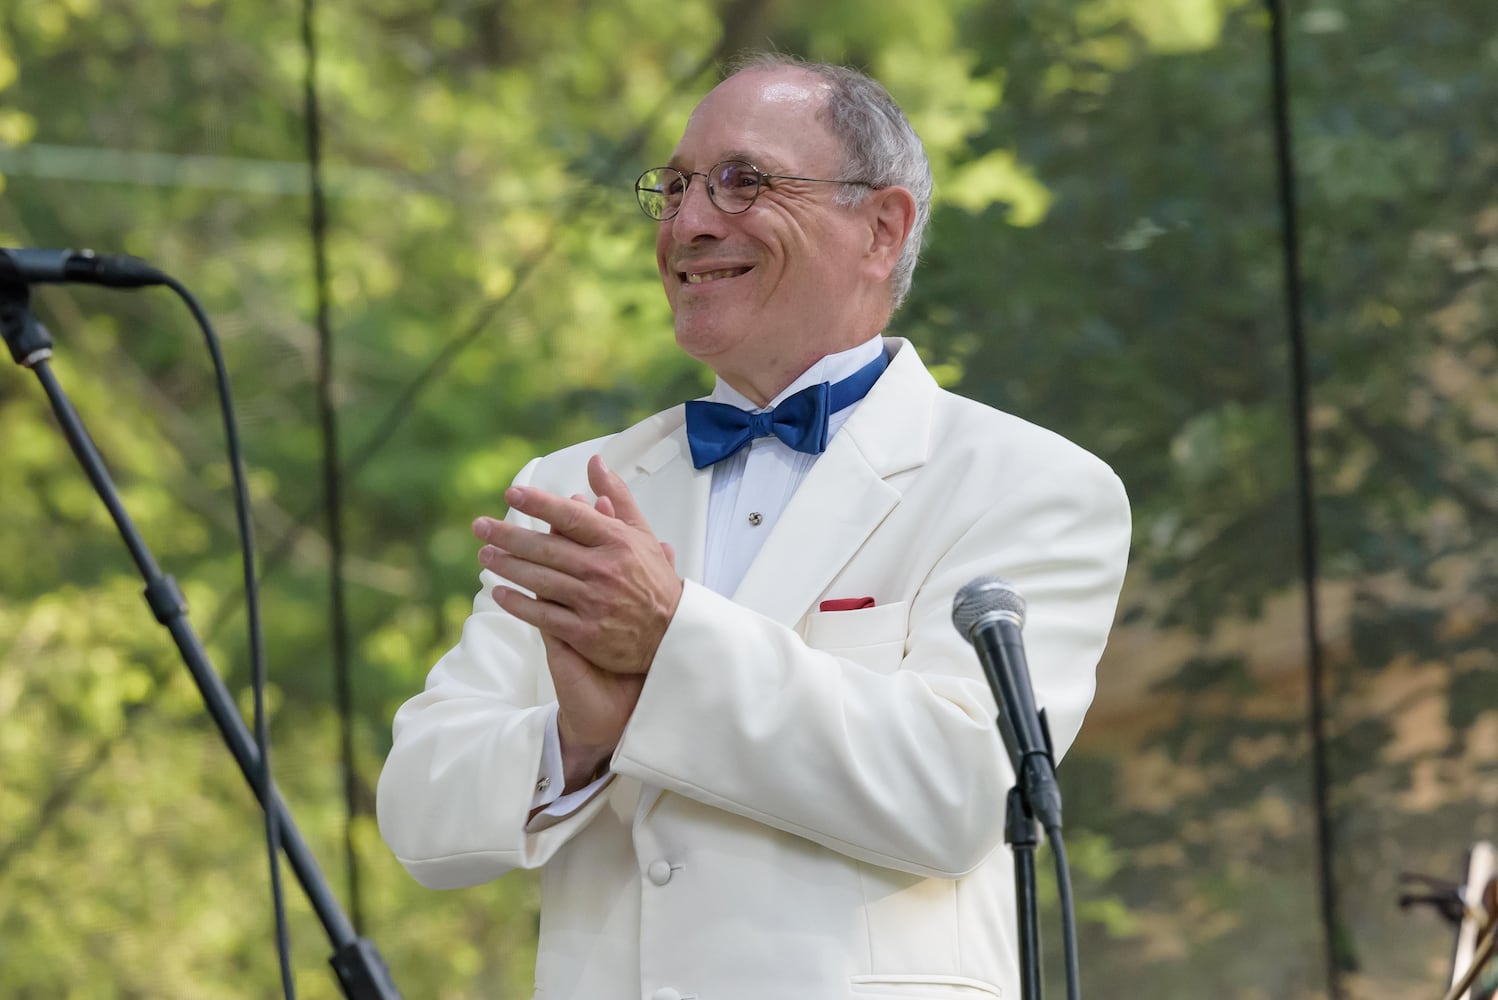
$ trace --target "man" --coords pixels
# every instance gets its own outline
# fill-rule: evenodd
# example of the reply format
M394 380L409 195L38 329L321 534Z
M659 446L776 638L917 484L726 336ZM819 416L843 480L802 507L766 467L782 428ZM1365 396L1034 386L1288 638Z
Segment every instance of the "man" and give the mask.
M439 888L479 884L516 867L543 869L536 997L582 1000L746 1000L1018 996L1011 859L1002 846L1005 796L1013 781L977 658L949 621L954 592L978 575L1003 575L1028 598L1028 658L1060 752L1077 734L1121 586L1130 527L1119 480L1098 460L1048 431L939 390L909 343L880 336L909 285L930 200L930 170L915 133L881 87L854 71L769 57L749 63L713 90L695 110L668 167L645 172L637 186L642 207L659 222L656 257L682 348L718 375L711 406L674 407L618 434L532 461L506 493L508 518L477 520L483 585L460 641L396 717L394 746L379 784L379 819L384 838L418 881ZM813 416L811 430L790 428L795 411ZM791 401L771 418L742 415Z

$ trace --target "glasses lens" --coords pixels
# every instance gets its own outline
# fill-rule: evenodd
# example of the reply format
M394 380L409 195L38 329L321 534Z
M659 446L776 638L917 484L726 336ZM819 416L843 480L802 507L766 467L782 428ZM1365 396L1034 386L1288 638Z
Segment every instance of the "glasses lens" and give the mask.
M686 185L685 179L681 173L673 168L661 167L648 170L641 174L635 185L638 201L643 211L653 219L664 220L674 215L679 209Z
M720 209L731 214L743 213L753 204L760 190L761 176L755 167L745 162L733 160L717 164L712 171L710 189L713 199Z

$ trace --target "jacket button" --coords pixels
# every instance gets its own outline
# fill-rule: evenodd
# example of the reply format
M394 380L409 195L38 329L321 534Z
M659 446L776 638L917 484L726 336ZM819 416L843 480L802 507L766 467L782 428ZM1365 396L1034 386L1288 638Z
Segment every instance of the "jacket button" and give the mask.
M672 872L670 864L664 860L655 860L647 867L647 876L651 882L657 886L664 886L671 880ZM653 1000L678 1000L680 994L666 987L664 991L657 991ZM665 995L666 991L670 993L669 997Z
M682 1000L682 995L679 990L671 987L663 987L652 993L652 1000Z

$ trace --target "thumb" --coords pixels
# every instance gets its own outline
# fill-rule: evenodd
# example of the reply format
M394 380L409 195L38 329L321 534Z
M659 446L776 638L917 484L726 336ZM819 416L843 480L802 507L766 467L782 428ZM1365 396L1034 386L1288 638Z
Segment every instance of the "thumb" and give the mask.
M600 500L607 499L612 503L614 514L619 520L653 534L650 526L622 478L609 469L600 455L594 455L589 461L587 469L589 484Z

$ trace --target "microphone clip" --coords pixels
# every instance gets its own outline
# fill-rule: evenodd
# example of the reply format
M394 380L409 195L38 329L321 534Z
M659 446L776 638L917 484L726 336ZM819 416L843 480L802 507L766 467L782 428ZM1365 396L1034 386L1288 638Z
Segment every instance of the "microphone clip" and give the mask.
M33 368L38 364L51 358L53 342L48 331L36 318L30 307L29 285L12 280L0 272L0 333L16 363L25 368Z

